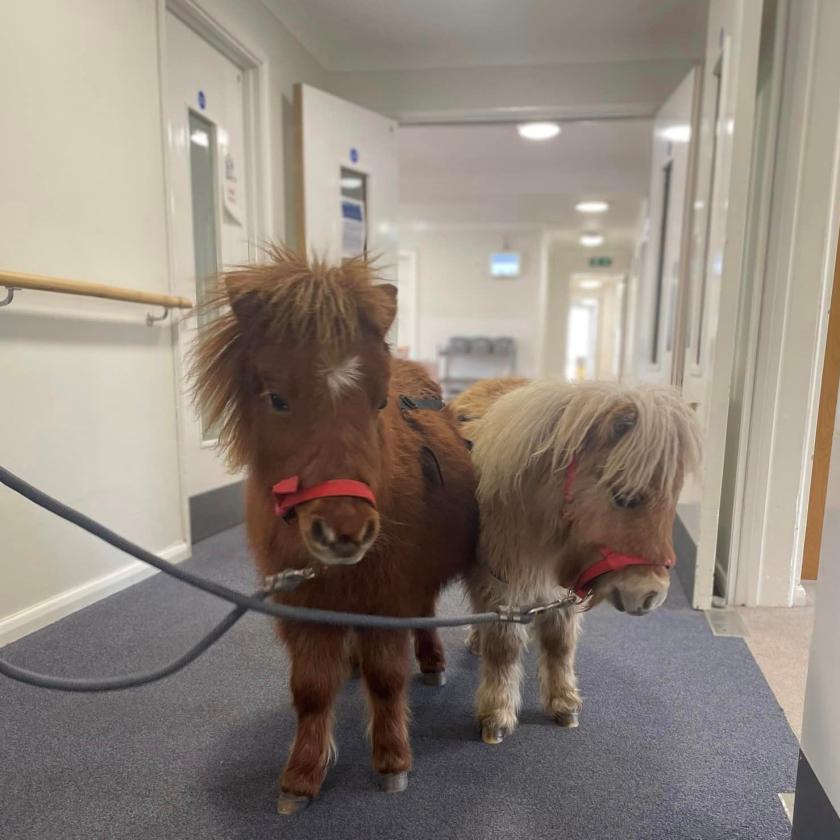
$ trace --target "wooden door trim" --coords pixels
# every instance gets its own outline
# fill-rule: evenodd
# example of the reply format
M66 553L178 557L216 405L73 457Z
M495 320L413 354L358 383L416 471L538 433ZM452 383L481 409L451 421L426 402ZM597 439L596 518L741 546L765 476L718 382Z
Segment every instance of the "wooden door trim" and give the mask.
M807 517L801 578L807 580L815 580L818 575L826 496L840 380L840 240L838 240L832 291L830 300L824 363L822 374Z

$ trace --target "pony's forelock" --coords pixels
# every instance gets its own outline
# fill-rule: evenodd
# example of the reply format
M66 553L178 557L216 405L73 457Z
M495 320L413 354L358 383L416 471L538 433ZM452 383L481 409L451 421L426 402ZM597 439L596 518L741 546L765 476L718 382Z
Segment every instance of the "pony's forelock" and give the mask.
M675 501L685 474L697 468L700 450L700 436L694 414L674 389L654 386L628 387L613 383L586 383L572 384L556 381L539 381L515 390L500 398L482 419L474 437L474 460L479 470L479 497L483 500L493 498L520 506L528 501L522 495L532 488L532 479L550 479L544 492L557 492L557 507L563 507L563 474L574 458L581 456L596 437L610 427L611 422L623 416L632 417L632 424L618 440L610 443L598 480L616 492L630 496L642 495L654 501Z

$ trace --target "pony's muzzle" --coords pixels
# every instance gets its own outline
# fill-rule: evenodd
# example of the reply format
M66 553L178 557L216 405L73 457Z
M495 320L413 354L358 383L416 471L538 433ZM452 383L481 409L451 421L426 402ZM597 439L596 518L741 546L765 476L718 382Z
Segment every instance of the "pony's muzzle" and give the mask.
M349 565L360 562L376 539L379 532L379 518L375 509L365 502L352 499L324 499L299 507L297 512L301 536L308 550L318 561L327 565Z
M663 566L640 566L628 568L612 576L610 599L612 603L619 611L636 616L648 614L663 604L669 591L670 580L668 569Z

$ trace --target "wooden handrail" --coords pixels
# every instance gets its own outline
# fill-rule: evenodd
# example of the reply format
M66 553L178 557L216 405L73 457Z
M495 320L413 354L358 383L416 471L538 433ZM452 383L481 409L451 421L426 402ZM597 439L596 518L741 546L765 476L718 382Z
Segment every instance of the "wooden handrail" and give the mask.
M9 289L20 289L45 291L138 303L162 307L166 309L174 308L185 309L193 308L193 302L186 298L163 294L123 288L102 284L76 280L72 280L0 270L0 286Z

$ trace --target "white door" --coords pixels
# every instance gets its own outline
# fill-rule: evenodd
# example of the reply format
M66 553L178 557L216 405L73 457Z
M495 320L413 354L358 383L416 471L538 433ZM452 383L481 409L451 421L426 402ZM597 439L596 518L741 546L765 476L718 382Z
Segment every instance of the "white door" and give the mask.
M636 369L640 379L666 383L671 383L678 318L678 302L686 296L680 292L686 286L688 274L687 243L690 237L691 201L691 176L693 121L696 98L699 94L699 71L695 69L690 72L672 93L657 114L654 125L651 182L648 204L650 215L650 240L646 249L640 294L636 300Z
M167 12L165 32L166 48L166 111L168 180L173 280L173 293L195 299L199 304L205 299L208 287L218 272L254 258L248 196L243 71L175 16ZM205 318L191 314L179 325L182 444L183 469L188 497L192 497L238 480L226 468L216 450L216 432L195 411L190 400L186 375L188 353Z
M393 352L402 358L419 359L417 328L417 251L400 250L399 254L396 281L398 289L398 311L391 342Z
M737 323L738 301L745 251L747 208L750 179L762 10L762 0L713 0L710 5L700 129L691 267L691 303L688 314L688 345L683 375L683 393L686 399L697 404L697 412L705 433L703 465L699 502L693 502L686 516L696 522L698 550L693 600L695 608L710 608L713 591L727 425Z
M300 162L303 223L302 239L305 250L333 262L365 252L375 259L382 279L395 282L397 269L398 163L396 123L383 116L304 84L298 84L295 90L302 158Z

